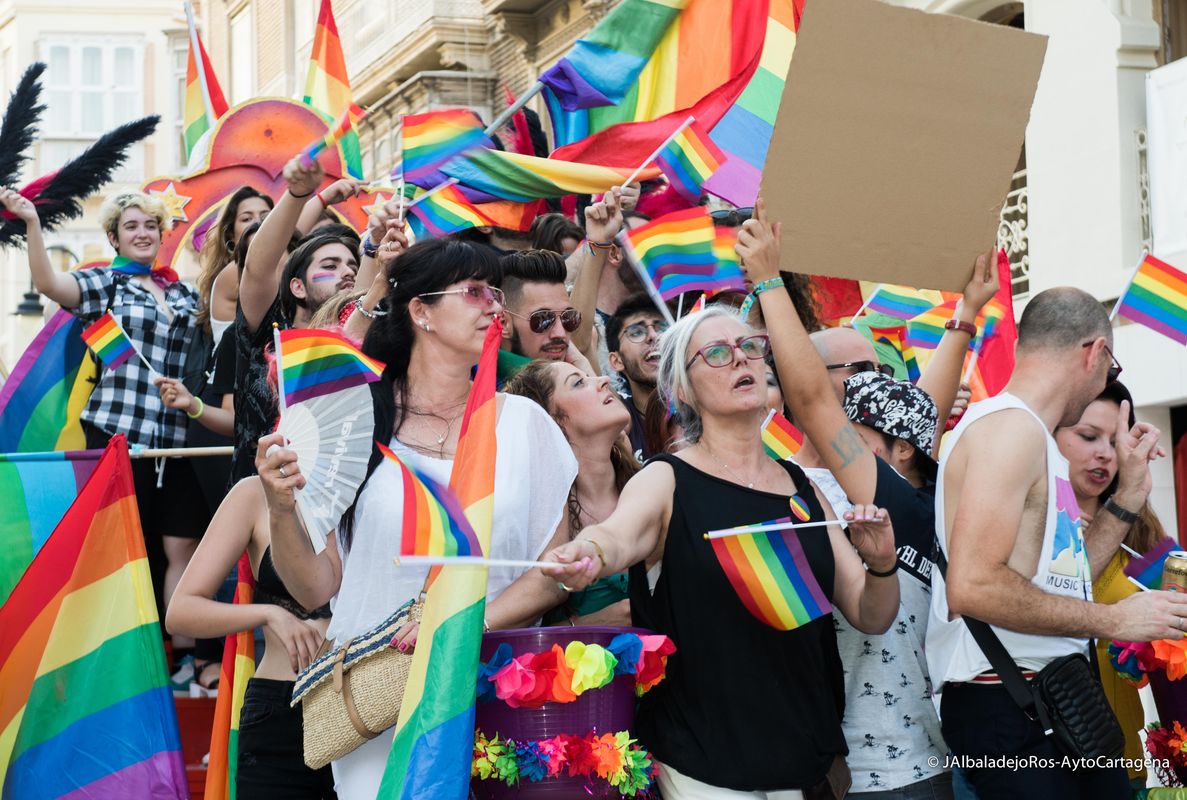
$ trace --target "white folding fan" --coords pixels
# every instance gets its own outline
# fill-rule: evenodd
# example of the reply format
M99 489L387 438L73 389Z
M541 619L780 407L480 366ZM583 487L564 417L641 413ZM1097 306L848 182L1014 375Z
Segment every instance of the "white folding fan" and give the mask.
M281 414L277 432L284 435L287 447L297 454L299 467L306 480L305 488L296 492L297 507L313 547L318 554L324 550L328 533L336 528L343 513L351 504L366 475L374 432L374 417L370 387L365 384L310 398L289 406Z

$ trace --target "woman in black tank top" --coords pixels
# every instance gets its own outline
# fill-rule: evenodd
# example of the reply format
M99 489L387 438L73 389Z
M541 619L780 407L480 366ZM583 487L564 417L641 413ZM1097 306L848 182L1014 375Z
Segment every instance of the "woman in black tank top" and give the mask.
M659 391L672 406L692 445L677 455L658 455L626 486L614 515L544 557L570 565L548 574L576 590L600 576L632 567L631 603L636 622L672 637L677 649L668 662L667 679L642 698L637 720L637 736L661 763L658 782L666 800L703 795L714 787L791 797L827 796L826 774L846 749L840 723L844 708L843 680L831 614L827 613L783 631L752 614L712 543L704 538L708 531L789 517L792 498L812 522L826 519L814 487L797 466L766 457L759 430L767 408L764 357L769 345L728 312L711 309L683 319L667 332L661 344ZM855 507L848 540L838 525L777 533L792 551L802 551L798 571L856 627L871 634L885 632L898 607L898 583L866 572L892 575L896 562L892 528L881 511L871 506ZM652 595L638 564L657 551L662 553L662 572Z
M293 600L271 561L268 511L258 475L236 482L221 504L169 602L165 623L167 630L210 639L263 627L265 652L247 686L240 717L236 795L241 800L264 798L295 798L317 800L336 797L329 765L313 771L304 764L301 707L289 707L295 675L314 659L323 642L330 615L328 606L309 611ZM232 604L213 601L213 595L246 549L256 582L252 604Z

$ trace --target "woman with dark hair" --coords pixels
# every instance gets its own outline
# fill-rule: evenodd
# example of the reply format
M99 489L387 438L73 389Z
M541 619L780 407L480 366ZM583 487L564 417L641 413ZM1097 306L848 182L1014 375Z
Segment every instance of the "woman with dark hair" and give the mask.
M537 216L533 221L530 229L531 247L536 250L549 250L567 256L574 252L585 237L583 229L563 214L559 213L550 213Z
M209 333L216 349L224 331L233 323L238 293L238 271L224 271L234 260L236 245L247 227L263 219L273 207L273 199L250 186L242 186L229 197L215 224L207 233L200 252L200 271L197 283L201 306L195 322Z
M1130 524L1122 543L1101 573L1093 576L1092 590L1095 603L1114 604L1140 590L1127 579L1123 570L1132 558L1126 549L1141 554L1149 552L1167 537L1167 533L1147 500L1153 487L1148 461L1162 451L1157 447L1158 433L1138 429L1130 392L1122 383L1114 381L1087 408L1075 424L1057 428L1054 435L1060 451L1069 462L1069 476L1081 514L1081 523L1089 532L1091 520L1099 514L1110 513ZM1099 639L1096 644L1102 685L1126 735L1125 758L1138 765L1143 763L1143 748L1138 733L1144 726L1145 717L1136 688L1124 680L1109 664L1108 641ZM1130 767L1129 776L1139 787L1144 785L1145 769Z
M566 533L569 540L575 538L586 526L603 522L615 510L621 490L640 468L623 435L631 419L625 406L612 389L608 378L591 376L569 363L536 359L505 384L506 393L527 397L549 412L568 440L578 464L578 473L568 496ZM630 626L631 620L627 576L624 572L602 578L583 591L569 593L565 603L545 616L545 624Z
M381 380L371 384L376 417L374 438L438 482L448 483L471 384L471 369L480 357L486 332L502 311L501 273L496 252L481 246L446 239L421 242L397 257L389 271L394 284L388 296L387 313L373 320L363 344L364 353L386 364ZM281 435L262 437L256 459L271 515L272 549L278 572L298 603L314 609L334 598L334 611L327 637L341 644L377 625L422 590L428 568L396 567L391 558L399 551L404 494L400 468L373 449L367 479L322 553L316 554L295 517L293 492L305 484L295 454L284 447ZM573 455L559 428L542 408L525 398L499 394L491 558L537 560L559 534L567 541L563 520L567 497L577 470ZM487 628L516 627L533 624L544 611L559 604L565 596L537 570L491 568L487 579ZM341 798L375 798L393 736L390 729L334 763L336 788ZM414 631L402 631L395 642L402 651L414 643Z

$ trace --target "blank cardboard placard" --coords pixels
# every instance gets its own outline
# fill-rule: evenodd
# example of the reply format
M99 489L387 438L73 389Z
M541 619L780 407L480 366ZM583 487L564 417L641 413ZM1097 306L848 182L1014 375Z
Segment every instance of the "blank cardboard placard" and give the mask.
M873 0L808 0L763 175L762 190L771 219L783 222L783 270L958 291L966 284L976 257L994 243L1000 211L1016 167L1046 48L1046 37L1012 28L895 7Z

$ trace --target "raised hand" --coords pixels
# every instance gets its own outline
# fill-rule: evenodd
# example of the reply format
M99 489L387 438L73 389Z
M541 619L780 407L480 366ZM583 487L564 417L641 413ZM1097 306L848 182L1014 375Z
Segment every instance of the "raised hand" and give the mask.
M586 231L588 241L603 244L611 243L616 235L621 231L624 221L621 211L620 203L621 187L613 187L611 191L606 193L602 201L590 205L585 209Z
M7 211L26 223L40 223L36 208L33 202L12 188L5 188L0 191L0 202Z
M187 413L193 413L191 407L194 403L195 398L180 380L158 376L153 382L159 390L162 400L166 406L172 409L181 410Z
M321 197L327 207L340 203L356 195L364 186L363 182L352 178L342 178L330 184L326 189L321 191Z
M781 223L770 223L766 213L765 202L761 197L756 200L752 218L743 223L738 235L736 250L741 259L741 268L753 284L779 276L781 237Z
M404 224L397 222L393 219L388 223L388 227L379 245L376 257L379 267L379 274L377 278L386 281L390 279L389 271L392 264L409 246L408 238L404 231Z
M284 436L278 432L260 438L255 462L264 492L269 511L273 513L291 512L295 510L295 491L304 488L306 481L300 470L295 452L284 447Z
M1124 508L1136 512L1146 501L1152 489L1152 479L1148 463L1166 454L1159 444L1161 433L1157 427L1140 421L1130 429L1128 425L1131 404L1124 400L1119 404L1116 443L1115 449L1118 465L1118 484L1114 500Z
M995 296L999 289L1000 283L997 265L997 252L995 248L977 256L973 267L972 274L962 293L963 303L975 315Z
M312 194L320 185L324 177L323 169L316 159L306 162L300 154L289 160L284 168L283 173L289 192L296 197L301 198Z

